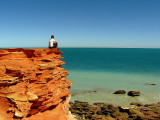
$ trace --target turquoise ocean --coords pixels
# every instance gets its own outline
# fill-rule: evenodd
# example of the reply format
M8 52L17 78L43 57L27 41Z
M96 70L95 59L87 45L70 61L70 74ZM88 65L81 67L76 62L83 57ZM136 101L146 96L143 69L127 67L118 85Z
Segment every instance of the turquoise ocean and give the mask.
M152 103L156 102L160 102L160 49L135 48L59 48L63 52L62 57L65 58L61 60L67 63L61 67L65 68L69 73L67 78L69 81L73 81L73 83L70 91L72 95L71 101L78 100L87 101L91 103L97 102L101 102L110 103L117 105L127 105L133 102ZM112 93L117 90L126 90L126 92L133 90L140 91L142 95L135 97L131 97L126 95L119 95ZM156 85L150 85L151 83Z

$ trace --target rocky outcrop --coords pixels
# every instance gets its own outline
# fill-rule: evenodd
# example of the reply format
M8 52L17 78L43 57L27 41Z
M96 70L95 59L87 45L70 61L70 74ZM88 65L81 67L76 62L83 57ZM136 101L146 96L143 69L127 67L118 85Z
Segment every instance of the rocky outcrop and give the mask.
M31 120L74 120L69 110L69 105L70 95L69 90L71 86L72 82L66 79L68 73L65 69L60 67L65 63L60 60L61 58L62 60L61 53L58 49L0 49L0 107L0 120Z
M134 105L122 106L115 106L111 104L99 102L100 103L95 103L92 105L91 105L87 102L77 101L73 101L75 102L70 102L71 106L70 109L73 115L74 114L76 116L77 120L160 120L160 103L151 104L147 104L139 106L139 104Z
M126 94L129 96L140 96L140 91L130 91Z
M124 90L118 90L113 93L115 94L125 94L127 92Z

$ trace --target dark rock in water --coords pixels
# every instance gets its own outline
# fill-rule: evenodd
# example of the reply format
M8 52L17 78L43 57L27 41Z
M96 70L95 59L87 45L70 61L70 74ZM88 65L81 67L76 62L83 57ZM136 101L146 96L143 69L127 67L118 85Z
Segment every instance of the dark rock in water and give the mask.
M84 93L82 94L90 93L97 92L97 90L87 90L82 92Z
M75 96L79 94L77 93L72 93L71 96Z
M154 83L148 83L145 85L157 85Z
M157 84L151 83L149 84L151 85L155 85Z
M140 96L140 91L129 91L128 94L128 96Z
M117 90L119 91L115 91L114 94L125 94L127 92L124 90Z
M143 105L141 102L133 102L131 103L129 104L131 105L140 106L144 106Z

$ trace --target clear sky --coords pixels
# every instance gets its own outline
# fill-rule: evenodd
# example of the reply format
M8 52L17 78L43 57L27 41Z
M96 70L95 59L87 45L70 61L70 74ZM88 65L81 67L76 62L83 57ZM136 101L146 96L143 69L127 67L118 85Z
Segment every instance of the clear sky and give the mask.
M48 47L48 42L52 33L55 35L55 39L59 42L59 47L125 47L156 48L160 48L160 0L0 0L0 48L9 47Z

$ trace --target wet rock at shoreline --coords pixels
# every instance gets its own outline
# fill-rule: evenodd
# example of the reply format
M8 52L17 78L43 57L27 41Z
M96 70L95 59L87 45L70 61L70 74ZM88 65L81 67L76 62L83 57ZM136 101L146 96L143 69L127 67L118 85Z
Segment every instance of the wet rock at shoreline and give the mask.
M77 107L89 107L89 103L88 102L78 101L74 101L74 106Z
M76 116L77 120L159 120L160 118L160 103L154 104L145 104L144 107L142 103L135 103L133 102L134 105L122 106L115 106L111 104L100 102L95 103L92 105L91 106L88 102L78 101L74 101L76 102L71 102L70 105L71 105L70 110L72 113L72 114Z
M118 90L113 93L115 94L125 94L127 92L124 90Z
M144 106L143 105L141 102L133 102L131 103L129 104L131 105L140 106Z
M110 116L114 118L125 119L129 117L129 115L127 113L123 112L116 111L116 112L109 114L112 115Z
M130 108L128 113L131 118L136 119L136 118L143 119L145 118L145 115L141 112L138 110L131 108Z
M134 109L138 108L134 105L127 105L125 106L119 106L120 111L123 112L127 112L128 114L129 110L130 109L132 109L130 108Z
M130 91L126 94L129 96L140 96L140 91Z

